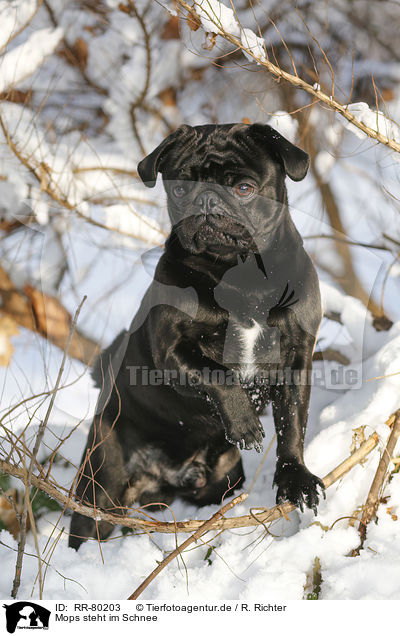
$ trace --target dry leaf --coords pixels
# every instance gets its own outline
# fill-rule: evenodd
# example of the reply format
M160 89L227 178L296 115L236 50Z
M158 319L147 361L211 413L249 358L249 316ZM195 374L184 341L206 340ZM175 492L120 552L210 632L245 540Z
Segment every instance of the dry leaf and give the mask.
M353 454L361 445L365 440L365 425L364 425L357 428L353 429L353 434L352 441L350 449L350 453Z
M349 518L348 525L352 527L354 527L356 523L359 523L363 510L363 506L358 506L352 513Z
M31 302L38 331L45 335L49 339L53 341L57 341L64 338L69 332L71 320L71 316L56 297L43 294L39 291L28 285L23 289Z
M23 223L23 221L21 220L11 220L6 218L0 217L0 230L6 232L6 233L11 232L15 229L20 227ZM29 217L26 217L28 223L28 221ZM4 180L1 178L0 176L0 180Z
M386 88L382 89L381 93L383 101L387 102L393 100L395 96L395 93L393 89L389 88Z
M0 366L8 366L11 360L14 349L10 341L10 337L18 334L19 332L16 322L10 317L5 315L0 315Z
M388 331L392 327L393 323L391 320L384 315L380 315L382 316L375 316L372 323L374 327L377 331Z
M212 50L214 47L216 40L216 34L214 33L206 33L205 36L205 40L203 44L202 45L202 49L207 50Z
M171 88L167 88L160 92L158 96L162 102L164 106L170 106L168 107L176 106L176 91L174 88L170 87Z
M206 65L203 67L190 69L190 79L194 81L200 81L202 80L207 69Z
M171 16L169 20L165 24L159 37L163 40L171 40L180 38L179 23L179 16Z
M394 510L394 508L392 507L388 508L387 507L386 513L390 515L393 521L397 521L398 520L398 516L393 512Z
M118 6L119 11L126 13L130 15L131 9L129 6L130 5L124 5L121 1Z
M0 496L0 520L8 531L12 534L15 539L17 540L20 528L18 519L10 499L12 499L19 514L22 512L22 504L19 500L17 489L10 489L5 492L5 495ZM27 530L30 526L29 519L27 519Z
M72 66L78 67L79 69L84 70L87 65L88 53L88 49L87 44L84 39L78 37L73 46L63 48L58 51L58 55L63 58Z
M73 47L73 51L76 57L78 62L79 68L85 69L87 65L88 55L88 49L87 44L85 40L81 38L77 38L77 39Z
M30 89L26 91L11 89L11 90L0 93L0 101L8 101L13 103L22 104L27 104L30 102L32 95L32 90Z

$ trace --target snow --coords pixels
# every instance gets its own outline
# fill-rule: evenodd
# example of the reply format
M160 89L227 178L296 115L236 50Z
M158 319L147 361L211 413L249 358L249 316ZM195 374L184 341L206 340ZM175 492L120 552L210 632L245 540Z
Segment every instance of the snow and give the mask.
M400 130L398 125L380 111L376 111L370 108L369 105L364 102L362 102L348 104L345 108L359 121L375 131L395 141L400 141ZM347 126L349 130L362 139L365 138L365 133L349 122Z
M47 28L38 30L30 35L26 42L14 48L6 54L2 61L0 76L0 91L3 92L10 90L18 83L25 79L35 72L39 65L43 62L44 58L54 52L63 35L63 31L61 28L53 29Z
M254 55L256 58L258 63L266 60L265 45L264 39L256 35L252 30L248 28L244 28L241 32L241 43L244 48L243 51L244 56L250 61L254 61ZM253 55L250 55L245 49L247 49Z
M287 139L293 143L296 143L296 138L298 130L298 125L297 121L292 118L287 112L278 110L270 117L267 123L274 128L279 132Z
M1 0L0 5L0 20L2 27L0 35L0 52L6 46L24 25L28 23L33 16L37 8L37 4L36 0L25 0L21 2L14 2L12 3L8 0Z
M328 182L331 170L335 163L335 157L327 151L322 151L317 154L315 161L315 167L320 177L326 182Z
M240 28L238 24L233 10L216 0L201 0L195 4L195 12L199 15L202 25L206 32L218 33L222 32L226 32L238 37L240 33Z
M165 237L157 223L139 215L132 210L131 215L127 216L126 205L111 205L106 208L105 221L107 226L117 229L122 233L130 234L139 239L145 240L155 244L164 242Z

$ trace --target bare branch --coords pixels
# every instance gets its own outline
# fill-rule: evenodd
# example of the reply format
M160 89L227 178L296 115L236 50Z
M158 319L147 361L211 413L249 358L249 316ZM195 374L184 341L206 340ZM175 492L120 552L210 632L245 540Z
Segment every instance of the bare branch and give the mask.
M252 58L255 62L263 67L277 79L286 81L295 87L305 92L322 103L330 109L335 111L350 123L367 135L370 138L386 146L396 152L400 153L400 143L373 129L362 122L349 110L348 106L341 103L332 96L322 91L320 85L312 85L296 75L289 73L267 59L261 58L254 53L250 47L244 46L240 39L224 30L222 26L218 21L216 17L211 14L207 17L216 25L216 32L228 42L245 52L248 57ZM196 11L197 2L192 8L185 0L177 0L177 4L193 17L198 17Z
M162 522L158 521L119 515L98 509L94 510L92 506L81 504L73 500L70 493L64 494L59 488L42 478L32 475L32 484L60 503L65 508L91 518L96 517L98 521L106 521L113 525L122 525L137 531L168 533L192 532L197 531L207 520L194 520L171 522ZM259 509L257 513L236 517L219 519L214 522L210 530L221 530L244 527L250 527L274 521L291 512L295 508L291 503L286 503L281 506L276 506L270 509L265 508ZM324 477L323 481L326 489L340 479L356 465L362 461L377 445L379 441L378 433L373 433L359 448L333 470ZM0 459L0 471L24 480L24 470ZM142 512L140 508L134 512Z

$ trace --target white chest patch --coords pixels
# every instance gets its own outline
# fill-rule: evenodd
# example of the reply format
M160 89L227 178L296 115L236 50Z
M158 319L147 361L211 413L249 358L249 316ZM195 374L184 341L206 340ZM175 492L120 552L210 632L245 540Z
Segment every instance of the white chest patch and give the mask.
M239 334L241 345L240 365L241 367L240 371L242 376L249 379L256 371L254 350L256 343L263 330L260 324L253 320L253 326L248 328L240 328Z

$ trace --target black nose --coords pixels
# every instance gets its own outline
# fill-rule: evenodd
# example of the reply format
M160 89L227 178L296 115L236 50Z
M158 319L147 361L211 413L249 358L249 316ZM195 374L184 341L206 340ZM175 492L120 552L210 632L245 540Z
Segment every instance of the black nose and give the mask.
M219 208L221 204L221 200L217 193L211 191L206 191L202 192L196 197L195 201L195 205L200 208L202 212L207 213L214 212Z

